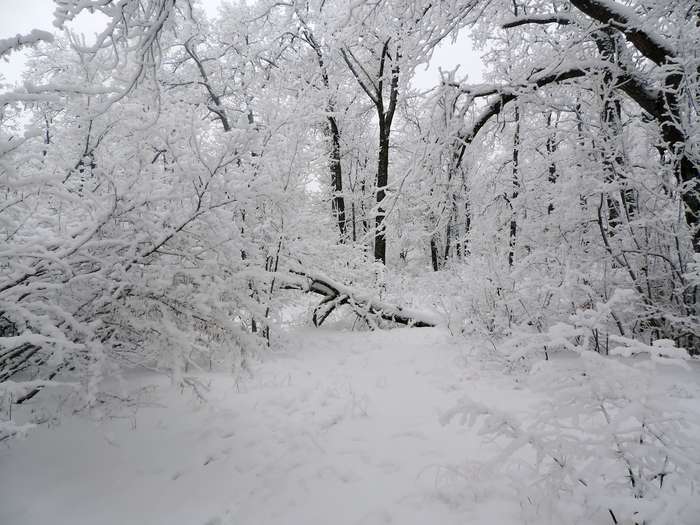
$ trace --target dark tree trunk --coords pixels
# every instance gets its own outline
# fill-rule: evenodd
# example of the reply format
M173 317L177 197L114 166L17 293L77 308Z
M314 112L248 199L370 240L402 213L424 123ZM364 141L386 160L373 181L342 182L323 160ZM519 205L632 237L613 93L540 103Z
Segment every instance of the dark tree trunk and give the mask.
M513 140L512 171L512 192L509 199L511 211L511 215L509 235L509 247L508 260L509 266L513 267L517 232L517 213L515 207L515 201L519 194L520 181L519 168L520 138L520 114L518 106L516 106L514 116L515 127Z
M464 238L463 243L464 248L463 251L465 256L469 255L469 236L471 228L471 212L468 198L466 199L464 204L465 208L464 219L465 219ZM465 190L465 196L466 194L466 188Z
M449 219L446 227L445 246L443 258L443 265L445 265L449 259L452 242L453 232L453 228L452 224L454 215L451 215ZM454 209L451 213L454 214Z
M327 120L327 129L331 143L329 165L331 180L331 188L333 193L332 202L332 212L338 225L340 242L344 243L347 238L347 225L345 199L343 195L340 130L334 114L335 109L334 104L330 96L330 82L327 68L324 59L323 50L315 38L311 30L299 13L297 13L304 26L303 36L305 41L309 44L316 54L323 84L329 97L327 108L328 115Z
M386 234L384 222L386 211L384 202L388 181L390 137L392 123L398 99L398 88L400 69L399 63L400 51L397 45L392 57L390 50L391 39L387 39L384 43L379 58L379 69L376 77L371 77L349 48L340 49L345 62L358 83L371 101L376 109L379 124L379 142L378 163L376 177L376 201L377 207L375 222L374 257L378 261L386 265ZM388 100L385 100L385 87L387 76L389 81ZM387 75L387 63L392 64Z
M557 149L556 138L556 129L558 121L552 125L552 113L551 111L547 113L546 123L547 127L550 131L546 143L546 149L548 157L548 181L550 185L554 185L558 179L556 164L554 160L554 155ZM554 210L554 205L550 196L550 201L548 205L547 214L550 215Z
M439 264L439 259L437 242L434 233L430 239L430 244L431 260L433 271L437 272L440 269Z
M390 137L390 123L380 121L379 130L379 151L376 181L377 185L376 196L377 211L376 209L374 256L376 260L386 264L386 235L384 222L386 211L384 201L386 194L386 189L388 182L389 155Z
M345 200L343 195L342 172L340 144L340 132L334 117L328 117L328 126L331 137L330 170L331 176L331 187L333 192L332 207L333 214L337 222L341 243L345 241L347 236L347 226Z
M602 104L601 121L601 132L603 148L603 157L602 161L605 174L605 183L620 184L619 196L610 193L606 194L609 227L613 230L619 226L623 214L630 216L634 213L634 194L632 190L626 187L625 162L622 152L622 113L621 102L615 88L616 80L611 70L606 70L603 76L600 95ZM602 59L619 67L619 48L622 44L612 28L606 28L599 30L595 37L597 46Z

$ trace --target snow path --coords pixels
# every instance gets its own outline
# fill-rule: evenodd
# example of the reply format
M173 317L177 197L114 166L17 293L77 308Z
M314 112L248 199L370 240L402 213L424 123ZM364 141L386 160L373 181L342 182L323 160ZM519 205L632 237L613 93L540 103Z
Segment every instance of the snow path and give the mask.
M490 482L469 474L469 461L479 460L489 453L473 429L453 423L442 427L438 418L467 392L471 398L520 404L522 396L512 378L493 373L477 362L463 340L455 340L439 329L405 329L367 333L346 333L307 329L294 333L288 347L257 364L251 377L236 382L226 376L210 376L209 403L203 404L164 385L152 398L164 406L146 406L117 414L98 425L84 418L66 417L58 425L33 432L28 439L0 448L0 524L9 525L48 523L77 525L140 524L196 525L263 524L412 524L517 523L517 508L494 495Z

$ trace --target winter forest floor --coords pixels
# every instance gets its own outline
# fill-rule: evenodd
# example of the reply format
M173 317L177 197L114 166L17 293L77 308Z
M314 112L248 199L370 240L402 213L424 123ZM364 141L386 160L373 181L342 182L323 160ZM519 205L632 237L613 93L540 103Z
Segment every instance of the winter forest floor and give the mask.
M479 436L479 428L440 418L466 395L500 409L522 413L537 407L540 394L526 386L518 373L504 373L485 350L461 338L451 338L444 329L404 329L370 332L300 329L292 333L284 347L252 365L251 373L236 380L224 375L206 375L208 403L201 402L191 391L179 392L165 379L142 375L128 379L129 389L159 381L160 387L145 389L131 407L105 408L100 422L82 416L64 417L56 423L31 432L27 438L0 446L0 523L7 525L63 524L78 525L166 524L170 525L297 524L437 524L522 523L521 509L505 481L476 469L476 463L496 454L496 444ZM690 380L684 388L697 404L700 388Z

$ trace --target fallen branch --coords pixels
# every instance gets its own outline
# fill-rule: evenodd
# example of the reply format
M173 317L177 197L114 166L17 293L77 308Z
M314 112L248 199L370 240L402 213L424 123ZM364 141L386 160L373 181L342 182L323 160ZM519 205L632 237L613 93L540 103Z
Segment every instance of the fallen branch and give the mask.
M366 319L370 317L378 317L384 320L415 327L433 327L441 323L437 315L382 302L365 296L350 288L323 275L299 269L291 269L289 278L283 287L289 289L298 289L308 293L313 293L323 296L322 300L315 308L312 316L312 320L315 326L320 326L337 307L348 304L358 316Z

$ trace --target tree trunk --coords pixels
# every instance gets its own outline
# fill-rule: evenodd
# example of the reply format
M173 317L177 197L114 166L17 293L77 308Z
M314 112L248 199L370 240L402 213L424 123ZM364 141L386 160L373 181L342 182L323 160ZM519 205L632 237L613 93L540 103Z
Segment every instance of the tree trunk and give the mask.
M509 200L511 211L511 215L509 235L509 244L508 263L511 268L514 262L514 255L517 232L517 215L515 207L515 201L519 194L520 181L519 170L520 136L520 114L518 106L516 106L514 116L515 128L513 142L513 151L512 160L513 164L512 175L512 192Z
M386 211L384 203L388 181L389 156L390 136L390 124L386 123L384 118L380 117L379 134L379 151L376 181L377 185L376 194L376 200L377 208L376 212L375 229L374 258L384 264L386 264L386 235L384 222Z
M340 132L334 117L330 116L328 119L328 127L331 138L330 169L331 179L331 187L333 192L332 205L333 214L336 219L339 231L339 237L341 244L347 239L347 227L345 201L343 194L341 157L340 146Z
M682 122L677 95L683 79L681 73L672 73L666 79L666 91L663 97L666 111L662 112L660 124L662 135L668 149L673 167L673 171L678 183L682 185L681 198L683 202L686 222L690 229L693 248L695 253L700 253L700 175L697 167L686 150L686 143L687 139L682 130L678 128L678 123Z
M618 193L619 201L616 194L606 194L608 209L608 223L612 231L619 226L623 214L630 216L634 211L634 195L632 190L626 188L626 178L624 171L625 160L622 151L622 115L621 102L615 88L616 79L610 70L605 70L600 88L600 97L602 106L601 117L601 132L603 147L603 165L606 183L618 183L621 187ZM611 28L600 29L595 37L596 43L602 59L619 67L619 48L622 44L618 37Z
M342 183L342 170L340 148L340 131L334 116L334 104L330 94L330 82L322 48L315 38L310 28L299 12L296 12L304 27L302 34L305 40L315 51L324 87L329 95L327 106L328 115L327 120L327 130L331 140L330 160L329 164L331 179L331 188L333 193L332 204L332 213L336 219L339 231L339 239L342 244L347 238L347 232L346 209Z
M432 234L430 240L430 247L431 259L433 271L437 272L440 268L439 263L438 248L435 234Z
M552 112L547 112L546 121L547 128L550 130L546 143L546 148L548 159L548 182L553 186L556 182L558 177L554 156L557 148L556 139L556 131L558 120L552 126ZM550 196L547 212L549 216L554 210L554 204Z
M372 102L376 110L379 124L379 143L378 162L376 178L376 201L377 207L375 221L374 258L386 265L386 236L384 223L386 211L384 202L388 180L390 137L392 123L397 104L398 98L400 66L399 67L400 51L399 46L395 47L393 58L390 51L391 37L384 41L379 58L379 67L376 77L369 75L349 48L341 48L341 55L361 88ZM391 64L389 79L388 102L385 97L386 74L387 64Z

